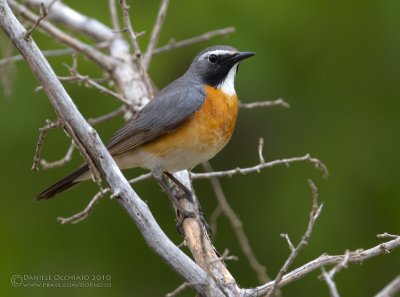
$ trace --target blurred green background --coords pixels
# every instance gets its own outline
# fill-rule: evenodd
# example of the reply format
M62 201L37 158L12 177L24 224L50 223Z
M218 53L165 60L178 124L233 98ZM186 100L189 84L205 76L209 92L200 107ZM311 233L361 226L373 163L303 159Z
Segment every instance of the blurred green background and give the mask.
M265 138L265 156L267 160L310 154L321 159L330 168L330 177L326 179L308 163L296 163L289 167L281 166L266 170L259 174L220 179L227 197L241 219L258 259L268 268L269 275L274 277L290 252L286 243L279 235L287 232L296 244L306 228L311 204L311 194L306 179L311 178L317 184L324 207L309 244L295 261L293 269L324 253L339 254L348 249L368 248L380 242L375 235L384 232L399 233L400 187L399 153L400 71L400 2L393 0L334 1L298 0L268 1L192 1L172 0L159 45L167 43L171 37L183 39L211 30L233 25L238 30L227 38L216 38L211 41L155 56L149 73L160 89L184 72L198 51L212 44L228 44L245 51L255 51L257 55L243 64L237 78L236 88L242 102L283 98L290 103L291 109L276 108L240 111L236 130L231 142L211 163L219 170L256 164L258 139ZM1 238L0 291L2 296L164 296L183 281L149 249L132 221L115 201L103 199L88 219L76 225L60 225L55 218L71 215L83 209L96 190L95 184L83 184L52 201L37 203L32 200L37 193L76 167L82 160L76 151L73 161L62 168L34 173L30 169L38 135L38 128L44 125L45 119L55 119L54 112L44 94L33 90L39 85L24 62L19 62L14 70L7 73L7 78L15 77L11 96L0 95L1 170L0 175L2 203L0 221ZM336 276L336 283L343 296L371 296L400 273L400 250L391 254L371 259L361 265L353 264ZM66 274L70 275L97 274L112 275L112 287L104 289L31 289L15 288L9 283L13 274ZM241 287L257 286L257 281L239 247L231 227L225 217L220 217L215 245L221 252L227 247L240 261L227 263ZM154 181L147 181L133 187L147 203L166 233L178 244L182 240L175 230L174 216L165 196ZM111 98L81 86L65 83L67 89L85 117L96 117L117 107L118 103ZM139 42L145 48L160 1L129 1L136 31L147 31ZM282 289L284 296L329 296L325 282L318 279L319 270ZM69 142L61 130L49 132L41 156L47 160L56 160L65 155ZM64 2L84 13L110 24L107 1L86 1L70 0ZM217 205L209 181L197 181L195 187L208 218ZM119 118L95 127L105 141L122 124L123 120ZM62 48L55 41L35 32L34 37L41 49ZM79 71L94 77L102 75L96 66L80 58ZM63 62L71 63L71 57L50 58L51 64L59 75L67 75ZM142 171L132 170L125 173L130 177L138 176ZM193 292L188 290L179 296L193 296ZM3 35L0 42L5 46L6 40Z

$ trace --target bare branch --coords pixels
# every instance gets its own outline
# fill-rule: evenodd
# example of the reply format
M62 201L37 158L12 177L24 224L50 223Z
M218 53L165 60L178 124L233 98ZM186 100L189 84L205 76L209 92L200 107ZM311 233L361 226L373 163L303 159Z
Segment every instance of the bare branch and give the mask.
M152 59L153 53L157 45L161 30L162 27L167 13L168 3L169 5L169 0L161 0L161 4L158 13L155 24L153 28L147 50L144 56L144 64L146 68L147 69L148 69Z
M284 234L280 234L281 237L285 238L288 244L290 251L293 252L295 251L295 248L293 244L290 239L289 235L286 233Z
M114 67L114 60L109 57L96 49L78 40L63 32L45 20L42 20L38 25L41 30L42 30L60 42L76 50L95 62L106 70L111 71ZM15 2L16 1L10 1L10 5L13 10L29 21L34 23L38 18L38 16L31 12L24 6Z
M69 55L73 53L73 50L71 49L61 49L59 50L43 50L42 52L44 56L49 57L60 56L64 56ZM16 55L11 57L5 58L0 60L0 66L3 66L7 64L16 62L20 61L24 61L24 57L21 55Z
M207 272L210 277L217 283L222 291L227 292L225 295L230 296L233 292L233 296L238 296L239 289L233 277L224 264L224 263L219 260L219 256L211 242L203 225L198 217L198 205L196 196L192 194L192 202L187 199L181 199L180 204L185 210L196 214L196 218L189 218L185 219L182 226L185 237L185 241L186 245L190 250L196 262L203 270ZM182 171L174 173L174 177L180 181L186 188L193 190L187 171ZM207 292L206 296L213 296L212 293Z
M386 233L378 234L377 233L377 237L380 238L399 238L400 236L400 235L391 234L384 232Z
M91 213L97 203L105 194L110 193L110 188L104 188L106 189L102 189L98 192L96 194L91 200L87 206L84 210L69 217L63 218L65 217L58 217L58 222L59 220L61 224L66 224L70 223L74 224L79 222L87 218ZM147 179L151 177L151 176L150 172L149 174L144 174L137 177L128 181L132 185ZM110 196L113 197L113 195Z
M395 297L398 292L399 294L400 290L400 275L398 275L395 279L388 284L384 289L376 294L375 297Z
M116 7L116 0L109 0L109 7L111 18L112 23L114 31L115 32L121 32L121 29L119 23L118 15Z
M324 267L322 267L321 270L322 270L322 274L323 278L327 284L330 291L330 293L331 297L340 297L340 296L337 289L336 285L332 277L325 271Z
M290 107L289 103L280 98L272 101L258 101L250 103L244 103L240 102L239 107L245 109L250 109L268 107L273 107L278 106L286 108L288 108Z
M331 297L340 297L337 287L334 281L334 277L338 272L344 268L347 268L348 260L349 262L350 252L346 251L344 255L344 259L335 266L328 272L327 273L323 266L322 269L321 267L322 273L321 277L324 279L327 284L330 291Z
M324 177L328 176L329 173L327 168L319 159L311 157L309 154L307 154L301 157L296 157L276 160L246 168L239 168L228 170L203 173L190 173L192 179L204 179L214 177L231 177L234 175L239 174L244 175L250 173L258 172L263 169L273 167L277 165L284 165L288 166L292 163L306 161L308 161L315 165L315 167L323 172Z
M208 263L211 264L212 264L219 261L221 262L228 261L237 261L239 258L237 256L231 255L229 254L229 250L227 249L225 249L222 255L218 258Z
M122 114L126 111L126 107L124 106L122 106L107 114L100 116L96 118L90 118L88 119L88 123L92 125L92 126L112 119Z
M40 5L40 14L36 20L33 24L31 28L25 32L24 37L25 39L29 39L32 33L36 28L39 24L41 20L42 20L46 17L48 13L46 8L42 2Z
M72 154L75 148L75 146L73 142L72 141L64 157L59 160L53 161L54 162L49 162L44 159L41 160L40 163L42 167L44 170L60 167L71 161L72 157Z
M83 82L85 86L90 87L92 87L96 89L102 93L109 95L117 99L128 107L130 107L131 106L129 101L120 95L109 89L103 86L91 79L86 75L81 75L75 68L64 64L69 70L71 74L71 76L65 77L59 77L60 80L69 81L76 81Z
M129 14L129 8L131 8L127 5L126 0L120 0L121 8L122 6L123 16L123 20L125 24L128 34L130 40L133 47L135 59L139 67L141 77L145 83L147 90L147 91L151 98L154 97L154 91L150 81L145 67L142 59L142 55L137 39L137 37L132 27L131 20Z
M171 39L168 44L165 45L155 49L154 48L153 55L155 55L168 51L175 49L180 48L186 47L196 43L207 41L214 37L219 36L226 36L234 32L236 28L232 27L226 27L228 28L219 29L207 32L197 36L179 41L175 41L174 39Z
M40 132L34 156L34 161L31 169L34 171L38 171L39 170L38 166L40 159L40 155L42 146L45 139L45 137L48 131L57 127L60 127L60 121L52 122L50 120L46 120L46 125L38 130L40 131Z
M269 297L274 295L275 291L279 288L279 284L282 279L284 275L292 264L302 248L307 245L313 229L314 225L320 214L324 204L318 205L318 194L317 189L314 183L309 179L309 185L312 191L312 209L310 215L310 217L306 231L298 245L294 248L289 239L288 242L291 249L291 252L285 263L278 273L273 285L272 289L268 292L266 296Z
M184 282L173 291L165 295L165 297L174 297L178 295L180 293L186 289L195 286L193 285L197 285L200 283L191 282L193 283Z
M106 193L110 192L110 188L106 188L99 191L91 200L87 206L84 210L70 217L65 218L63 217L57 217L58 221L62 224L66 224L70 223L74 224L79 222L87 218L90 214L94 208L95 206L99 201Z
M300 279L315 270L328 265L333 265L342 262L346 255L331 255L323 254L317 258L290 272L284 275L278 286L280 288ZM349 253L348 263L360 263L370 258L381 255L385 255L396 249L400 249L400 237L395 239L385 242L366 250L359 250ZM258 287L251 289L244 289L242 292L243 296L260 296L271 290L275 283L275 280Z
M241 249L244 254L249 262L251 268L255 271L257 276L260 283L264 283L270 280L265 267L259 263L252 249L249 241L243 228L243 225L239 218L229 204L226 198L221 185L220 181L215 177L211 177L210 181L216 196L218 203L219 207L230 222L231 225L238 240ZM202 165L206 171L214 171L210 163L211 162L204 162Z
M264 139L262 138L260 138L259 141L258 152L259 156L259 160L260 164L264 164L265 162L265 160L263 156Z

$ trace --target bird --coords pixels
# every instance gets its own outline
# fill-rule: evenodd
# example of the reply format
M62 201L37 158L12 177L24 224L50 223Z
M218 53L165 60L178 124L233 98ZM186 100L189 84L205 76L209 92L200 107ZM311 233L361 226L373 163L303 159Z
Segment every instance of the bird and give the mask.
M255 55L255 52L240 52L231 46L217 45L205 49L198 53L185 73L160 91L157 95L115 133L107 145L107 149L120 169L126 169L139 167L150 170L156 180L180 212L185 213L170 189L163 180L163 175L168 177L190 197L191 192L172 175L175 172L192 168L201 163L209 160L225 147L232 135L236 121L239 103L234 84L240 61ZM73 172L37 195L36 200L49 199L73 186L91 178L89 166L85 164Z

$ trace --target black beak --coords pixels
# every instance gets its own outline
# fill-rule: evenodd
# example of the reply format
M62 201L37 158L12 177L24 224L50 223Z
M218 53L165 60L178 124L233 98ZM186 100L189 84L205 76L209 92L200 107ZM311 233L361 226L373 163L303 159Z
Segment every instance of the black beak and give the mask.
M253 52L239 52L239 53L231 58L231 61L234 63L236 63L253 56L256 54Z

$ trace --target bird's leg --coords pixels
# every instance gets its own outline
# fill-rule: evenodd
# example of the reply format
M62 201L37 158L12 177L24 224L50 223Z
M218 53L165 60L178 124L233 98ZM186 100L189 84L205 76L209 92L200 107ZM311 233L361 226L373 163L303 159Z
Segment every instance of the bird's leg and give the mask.
M172 174L169 172L164 172L165 175L170 179L185 193L185 197L188 201L193 202L193 199L192 192Z
M186 212L182 207L179 202L177 198L172 192L170 188L166 184L163 179L162 176L161 170L160 170L156 168L152 172L153 177L155 178L157 182L166 193L175 207L180 211L182 212Z
M164 174L176 184L185 194L184 198L193 203L194 202L193 195L192 191L191 191L177 179L174 175L169 172L164 172ZM196 199L196 202L198 210L198 214L199 218L206 229L208 234L211 234L212 232L211 228L207 222L204 216L201 205L198 199ZM195 215L192 212L191 215ZM183 218L182 222L183 224L183 220L186 218Z
M182 207L177 198L172 192L170 188L168 186L164 181L162 177L162 171L158 168L156 168L152 170L152 174L155 179L160 186L168 196L170 200L178 211L179 217L177 224L177 228L179 233L183 235L183 227L182 229L183 221L187 218L195 218L195 214L192 212L187 211Z

